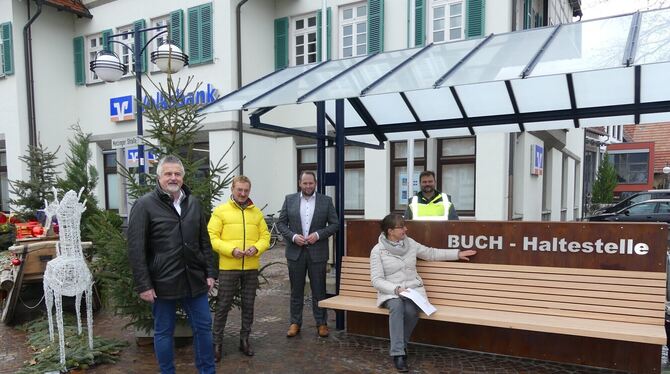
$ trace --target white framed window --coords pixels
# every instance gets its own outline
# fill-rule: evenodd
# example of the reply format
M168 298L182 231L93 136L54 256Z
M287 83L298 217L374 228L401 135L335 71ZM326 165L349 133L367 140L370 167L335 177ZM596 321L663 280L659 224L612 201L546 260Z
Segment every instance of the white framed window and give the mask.
M442 42L464 39L464 0L432 0L428 9L428 42Z
M168 26L169 29L170 21L170 15L165 15L163 16L151 19L151 27ZM150 48L152 52L157 50L159 46L163 44L167 40L168 36L168 32L165 32L152 41ZM168 31L168 29L162 29L158 30L153 30L148 38L152 38L158 34L164 31ZM153 72L160 71L156 64L151 63L151 71Z
M124 35L116 38L115 39L127 45L128 47L115 43L113 48L116 50L122 63L126 65L129 68L124 76L128 76L132 72L134 71L133 57L134 41L134 36L132 33L134 30L134 24L127 25L117 28L117 32L118 34L130 32L131 34Z
M367 54L367 3L363 2L340 8L340 56L343 58L359 56Z
M290 45L292 65L300 65L317 62L317 16L316 13L291 18L291 32Z
M87 58L85 66L87 67L90 66L90 62L95 60L97 56L98 52L103 51L103 38L102 33L91 35L86 37L85 45ZM87 83L97 82L101 81L95 73L89 69L85 69L88 73L87 79Z

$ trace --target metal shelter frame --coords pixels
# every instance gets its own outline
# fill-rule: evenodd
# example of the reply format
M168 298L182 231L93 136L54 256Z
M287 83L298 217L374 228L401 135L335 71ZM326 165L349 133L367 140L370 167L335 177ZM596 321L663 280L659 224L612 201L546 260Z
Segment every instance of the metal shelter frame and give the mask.
M383 150L385 141L454 136L470 136L487 132L515 132L561 130L606 125L652 123L670 119L670 8L587 21L513 32L454 42L428 45L421 47L291 67L273 72L223 97L200 110L204 113L238 110L254 110L249 116L251 126L258 129L314 139L317 143L317 172L319 192L324 192L326 184L335 186L336 207L342 229L344 224L344 145L352 145ZM316 106L316 133L271 123L261 118L279 106L311 103ZM344 229L336 235L336 281L339 294L341 258L344 254ZM331 173L325 172L325 147L334 145L336 149L336 169ZM338 313L337 328L343 328L343 315ZM326 131L326 123L330 124L335 133Z

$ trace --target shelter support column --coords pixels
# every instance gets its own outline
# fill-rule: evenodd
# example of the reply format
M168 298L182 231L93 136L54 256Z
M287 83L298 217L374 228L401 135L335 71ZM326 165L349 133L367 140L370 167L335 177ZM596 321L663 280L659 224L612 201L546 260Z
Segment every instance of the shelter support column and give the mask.
M508 193L507 183L490 183L496 181L506 181L508 177L508 150L509 145L508 138L509 134L505 133L483 133L476 136L476 164L475 171L476 177L475 204L475 216L477 220L507 220L507 199L512 195Z

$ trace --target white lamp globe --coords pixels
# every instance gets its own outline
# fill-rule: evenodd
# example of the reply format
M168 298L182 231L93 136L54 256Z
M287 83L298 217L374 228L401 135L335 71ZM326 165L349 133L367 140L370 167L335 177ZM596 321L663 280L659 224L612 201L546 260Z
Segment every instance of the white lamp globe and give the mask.
M112 54L99 54L96 59L96 60L91 63L91 70L102 80L106 82L114 82L119 80L123 76L125 68L124 67L119 60L118 57Z
M172 74L181 70L187 62L187 58L180 48L170 43L164 43L156 51L152 53L152 62L156 64L159 69L163 72Z
M666 165L662 170L664 174L670 174L670 166Z

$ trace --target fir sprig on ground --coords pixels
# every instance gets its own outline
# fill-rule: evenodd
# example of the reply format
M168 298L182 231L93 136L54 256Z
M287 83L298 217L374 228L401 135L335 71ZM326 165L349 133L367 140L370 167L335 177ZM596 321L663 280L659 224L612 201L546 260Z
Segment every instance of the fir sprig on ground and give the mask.
M95 365L118 362L120 351L129 344L121 340L101 338L95 335L93 343L94 349L90 350L88 346L88 334L83 320L82 335L77 335L76 322L72 316L66 314L64 319L66 366L68 370L78 368L85 369ZM27 332L27 347L33 351L31 360L25 362L23 368L17 373L22 374L40 374L53 371L58 372L63 369L60 362L57 326L54 323L54 343L49 340L48 322L44 316L43 318L33 321L19 327Z

